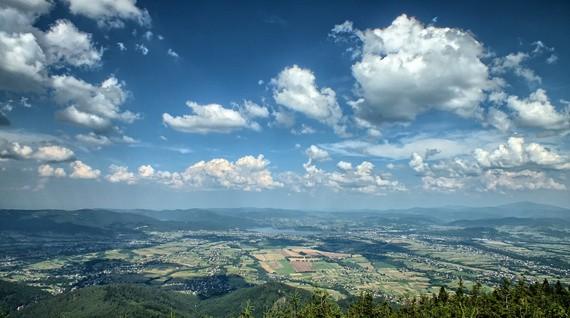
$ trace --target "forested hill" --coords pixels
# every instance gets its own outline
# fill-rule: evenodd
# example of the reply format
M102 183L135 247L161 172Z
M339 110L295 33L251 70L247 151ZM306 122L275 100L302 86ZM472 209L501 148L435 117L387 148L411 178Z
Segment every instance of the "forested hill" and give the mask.
M506 318L525 317L570 317L570 290L559 283L552 285L545 280L543 283L527 284L521 281L513 285L506 281L501 286L490 293L483 293L480 285L476 285L469 291L463 288L461 282L459 288L453 292L448 291L442 287L437 295L404 300L401 306L396 307L385 302L375 301L371 294L364 294L350 304L348 308L344 310L325 293L315 293L311 300L303 304L299 305L293 300L275 306L269 311L264 314L264 318L404 318L429 317L438 318L477 317L481 318L502 317ZM246 306L239 317L251 317L252 308Z
M357 298L340 304L327 294L319 291L313 294L277 283L272 283L238 290L223 296L203 299L158 288L128 285L115 285L88 287L61 295L48 297L32 288L27 289L13 284L0 281L2 302L4 313L0 313L0 317L140 317L219 317L252 318L256 317L273 318L351 318L478 317L482 318L501 317L570 317L570 289L558 283L550 284L547 280L541 283L529 284L522 281L512 284L506 281L491 293L483 292L480 285L475 285L470 291L460 286L457 290L447 290L442 287L437 295L402 300L400 304L390 304L373 298L371 294L363 294ZM15 310L21 304L26 304L22 310ZM20 301L13 297L21 297Z
M239 289L224 295L203 299L197 296L177 292L154 286L119 284L86 287L55 296L39 294L36 288L0 280L0 310L0 317L51 318L71 317L75 318L100 317L104 318L123 317L237 317L248 301L256 308L256 317L260 317L263 312L269 310L277 303L283 302L296 297L303 301L309 300L311 296L310 292L293 288L279 283L269 283L257 286Z

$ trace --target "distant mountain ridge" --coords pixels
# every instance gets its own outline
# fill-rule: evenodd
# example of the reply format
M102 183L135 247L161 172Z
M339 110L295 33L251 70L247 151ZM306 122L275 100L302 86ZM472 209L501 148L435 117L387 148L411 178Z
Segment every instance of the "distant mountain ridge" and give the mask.
M375 212L382 214L391 214L398 213L405 214L428 215L442 220L446 220L450 221L462 219L487 219L511 217L528 218L551 218L570 219L570 209L551 205L540 204L531 202L518 202L514 203L496 206L479 207L457 206L452 206L429 208L425 208L419 207L407 209L402 209L380 210Z
M146 210L86 209L70 211L62 210L0 210L0 231L11 231L37 233L52 232L68 235L111 235L115 233L139 233L140 229L163 230L206 230L247 229L262 226L271 226L274 220L285 218L337 217L343 219L353 219L374 224L404 222L411 224L443 224L475 226L476 222L466 223L466 221L483 220L488 224L490 220L522 224L535 222L537 224L550 224L570 221L570 209L528 202L521 202L493 207L451 207L374 210L334 211L329 212L276 209L247 208L163 210ZM464 223L452 223L460 220Z
M468 220L464 219L451 222L446 225L465 227L487 227L491 225L496 226L554 226L554 225L558 226L563 225L570 226L570 220L568 220L557 218L526 218L508 217L503 218L489 219L482 219Z

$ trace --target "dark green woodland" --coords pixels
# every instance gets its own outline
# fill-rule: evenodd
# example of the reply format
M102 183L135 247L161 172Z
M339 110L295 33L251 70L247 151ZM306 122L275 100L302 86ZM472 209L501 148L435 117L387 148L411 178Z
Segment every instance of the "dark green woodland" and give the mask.
M36 288L2 281L0 285L0 317L72 317L76 318L89 317L226 317L303 318L351 318L450 317L570 317L570 289L558 282L550 284L547 280L540 283L527 283L522 280L512 283L505 280L500 286L491 292L483 292L479 284L468 290L461 285L456 289L451 291L442 286L438 293L433 295L403 299L395 303L390 303L373 297L372 293L362 293L359 297L339 302L326 293L322 292L311 293L281 284L275 283L240 289L222 296L204 299L194 296L159 289L161 288L130 285L112 285L87 287L52 297Z

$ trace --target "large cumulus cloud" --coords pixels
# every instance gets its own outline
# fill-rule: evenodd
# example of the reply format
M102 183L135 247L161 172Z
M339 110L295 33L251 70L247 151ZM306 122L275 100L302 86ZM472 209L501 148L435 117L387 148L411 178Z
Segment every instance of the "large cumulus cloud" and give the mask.
M391 25L385 28L369 29L364 31L354 30L351 24L344 24L333 29L333 33L346 33L355 34L362 44L360 56L352 67L352 73L356 80L359 99L352 103L356 116L368 123L377 124L394 121L412 121L417 115L432 109L451 112L463 117L479 118L483 115L480 104L486 97L486 91L495 86L489 76L489 69L482 59L485 52L482 44L469 32L460 29L426 26L414 18L402 15L393 21Z

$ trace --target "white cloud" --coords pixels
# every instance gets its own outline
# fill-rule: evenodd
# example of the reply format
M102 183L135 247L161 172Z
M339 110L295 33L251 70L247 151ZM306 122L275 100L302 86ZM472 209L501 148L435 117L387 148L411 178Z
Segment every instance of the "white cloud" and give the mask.
M269 110L265 107L248 100L243 101L243 112L246 117L251 118L268 118L269 116Z
M12 5L5 3L0 3L0 30L1 30L7 33L23 32L24 33L32 30L31 24L32 25L36 17L34 14L26 13L21 10L16 8Z
M495 105L498 105L503 104L506 102L508 95L502 90L494 90L487 96L488 100Z
M38 166L38 174L42 177L66 177L66 173L62 167L55 168L50 165L46 164Z
M342 170L349 171L347 170L352 170L352 164L350 162L340 161L337 163L337 167Z
M66 20L58 20L45 33L33 26L39 16L48 12L52 6L51 1L35 0L19 1L7 0L0 3L0 89L12 91L40 91L49 86L49 71L63 66L96 66L101 59L102 50L94 48L90 34L79 31L72 23Z
M95 66L100 62L102 55L102 49L97 50L93 45L91 35L80 31L70 21L64 20L57 20L45 34L43 38L47 47L47 54L51 64L63 62L73 66Z
M77 134L75 138L79 141L86 144L93 146L99 147L109 145L113 142L106 136L96 134L92 132L91 132L87 134Z
M420 174L425 174L429 172L430 172L428 164L424 162L424 158L419 154L415 152L413 152L411 158L409 162L409 166L415 171Z
M150 16L147 10L138 8L136 5L137 0L64 0L69 6L70 11L74 14L83 15L97 21L98 25L102 27L123 27L124 23L123 20L133 20L144 26L149 26L151 22Z
M135 144L140 142L140 141L135 139L131 137L126 135L122 135L122 136L118 138L114 138L114 141L119 143L130 144Z
M492 65L491 69L494 73L499 74L503 74L508 71L512 71L516 75L524 79L530 83L537 83L541 84L542 80L540 76L536 75L534 71L523 65L525 61L531 57L526 53L518 52L516 53L511 53L504 57L495 58Z
M319 146L333 153L350 156L370 156L400 160L409 158L411 154L415 152L422 154L429 149L435 149L439 152L433 156L436 158L448 158L460 155L470 154L474 148L489 145L499 144L502 138L495 133L484 131L473 131L457 132L447 131L446 136L442 137L433 136L422 134L401 138L392 142L386 140L382 143L375 143L364 140L347 140L329 144L320 144Z
M51 8L52 2L44 0L3 0L4 4L8 6L8 7L12 7L24 12L27 14L36 15L44 14L48 12Z
M460 158L444 159L430 164L427 162L429 151L423 156L417 153L412 153L411 158L408 164L418 175L435 177L426 179L430 186L427 188L432 188L439 184L447 183L451 185L451 181L445 179L436 180L440 178L435 176L444 174L444 175L450 178L460 178L480 175L481 169L475 161Z
M313 128L303 123L300 128L296 129L291 129L291 133L295 135L306 135L313 134L317 131Z
M101 173L100 170L94 169L81 161L78 160L71 163L70 164L72 171L70 175L71 178L86 179L98 179Z
M6 142L18 142L24 144L54 144L63 143L62 139L59 138L53 135L40 133L35 133L24 130L10 130L6 129L2 130L0 128L0 146Z
M330 172L320 169L310 162L303 165L305 169L305 174L301 175L291 172L287 172L280 175L280 180L294 191L299 192L309 190L316 190L324 188L339 192L352 192L379 195L385 194L386 192L403 191L407 190L405 186L395 180L391 180L390 175L375 173L373 164L369 162L365 161L353 168L351 163L342 161L337 164L339 170Z
M272 79L272 83L274 86L273 97L277 103L292 110L302 113L308 117L315 119L334 128L336 133L344 134L345 128L341 123L342 116L342 112L336 98L336 93L330 88L323 88L319 90L315 83L316 79L311 70L301 68L296 65L283 69L276 78Z
M0 90L17 91L37 91L42 89L44 80L47 72L46 70L47 64L45 53L37 42L37 38L31 33L7 33L0 30Z
M52 6L51 1L39 0L29 0L25 1L17 0L3 0L0 4L0 30L10 33L27 33L33 31L37 31L32 26L36 19L40 16L50 11Z
M558 60L558 56L554 54L552 54L546 59L546 63L549 64L553 64L557 62Z
M570 158L561 155L537 143L533 143L525 144L524 138L520 137L511 137L506 144L501 144L498 148L491 151L484 150L479 148L474 151L474 157L480 166L487 168L507 168L524 167L530 165L537 165L545 168L560 169L570 169Z
M401 15L393 21L391 25L383 29L371 29L363 31L354 31L363 43L361 59L352 66L352 72L357 81L360 99L352 103L357 117L373 124L395 121L411 121L419 114L432 109L451 112L463 117L481 118L482 112L480 104L485 99L486 91L495 86L489 78L488 68L482 61L485 52L482 44L475 39L471 33L459 29L425 26L416 19Z
M18 142L10 142L0 138L0 159L8 159L23 160L32 159L40 161L55 162L67 161L73 159L75 155L73 151L65 147L56 145L49 145L41 146L34 150L34 148L28 145L22 144Z
M564 111L560 112L552 105L546 93L543 89L537 89L535 92L531 93L529 97L524 99L514 96L509 96L507 99L507 106L514 111L514 116L517 123L521 126L526 127L539 128L547 130L561 130L570 129L570 107L567 107Z
M279 126L286 127L292 127L295 123L295 119L294 114L286 111L274 111L272 114L275 120L275 124Z
M168 55L175 58L179 58L179 54L170 48L169 48L167 52Z
M113 75L105 80L98 86L93 85L71 76L66 75L52 76L52 85L56 102L61 105L67 107L58 113L58 117L63 120L68 121L77 125L97 130L105 130L111 128L112 122L116 120L127 123L131 123L140 117L140 115L127 111L122 111L121 106L126 100L128 94L124 89L124 83L119 82Z
M112 183L117 183L121 182L129 184L134 184L137 180L137 179L134 173L128 171L128 167L124 166L111 165L109 168L110 172L106 177L107 180Z
M87 133L89 134L79 134L75 136L76 140L88 146L91 146L97 148L110 145L114 143L121 144L134 144L139 142L139 141L131 137L125 135L115 136L107 137L109 136L99 134L92 132Z
M202 134L213 133L226 133L245 128L255 129L258 124L251 122L238 111L236 110L225 108L221 105L217 104L213 104L201 105L195 102L189 101L185 104L192 109L193 115L173 116L167 113L163 113L163 123L168 126L178 131L190 133L198 133Z
M482 169L473 158L459 158L454 158L441 160L430 165L428 165L429 173L436 174L444 174L450 177L455 178L461 178L475 176L475 177L481 175Z
M558 190L566 190L566 186L546 176L545 172L527 170L519 171L506 171L498 169L493 169L485 172L482 177L482 181L486 191L494 191L503 189L510 190L537 190L541 189Z
M126 51L127 49L123 42L117 42L117 45L120 51Z
M329 38L330 36L334 41L339 42L343 41L347 38L344 36L353 36L354 31L354 25L352 21L347 20L341 24L335 25L329 34Z
M555 49L552 47L550 47L545 44L541 41L539 40L532 43L530 44L535 47L534 48L532 52L534 54L538 54L546 51L547 52L553 52Z
M135 50L140 52L142 55L146 56L149 52L149 50L145 45L141 44L135 44Z
M109 129L111 125L111 121L98 115L82 111L78 109L73 105L62 110L57 113L57 118L61 120L65 121L81 126L89 128L96 130L104 130Z
M185 184L183 179L182 178L181 173L177 172L161 171L157 171L155 175L154 176L153 180L155 180L162 184L175 188L180 188L184 186Z
M149 178L153 176L155 172L154 168L150 165L141 165L138 169L138 173L141 177L145 178Z
M11 100L6 101L8 102L3 103L3 104L0 108L0 112L4 113L8 113L12 111L13 111L14 107L12 103L14 102Z
M20 99L20 103L23 107L27 108L31 108L33 106L28 102L29 98L27 97L21 97Z
M374 164L364 161L353 169L344 169L340 172L336 171L329 174L329 179L328 181L333 188L342 191L346 189L364 193L379 194L386 191L406 191L406 187L394 180L390 180L387 175L374 174ZM345 164L343 168L348 168Z
M57 162L66 161L74 158L75 155L73 151L67 148L60 146L52 145L50 146L42 146L37 149L33 155L33 158L38 160L45 161L52 161Z
M244 156L233 162L223 158L218 158L207 161L199 161L187 167L184 171L176 172L156 170L151 165L143 165L138 168L138 176L131 176L127 169L115 169L125 176L128 174L129 178L123 178L116 182L125 182L125 180L140 180L141 178L149 182L155 182L177 188L184 188L192 190L232 189L246 191L258 191L282 187L283 184L274 180L271 173L268 169L269 163L262 154L256 157L252 156Z
M547 176L546 172L550 170L557 170L570 169L570 158L559 154L537 143L526 143L522 137L511 137L506 144L502 144L490 151L477 148L469 158L460 158L446 159L428 163L424 157L414 152L408 165L421 176L424 190L450 192L462 189L480 189L481 184L486 192L504 189L509 190L526 190L549 189L560 190L566 187L552 178ZM540 171L532 171L536 168Z
M148 30L145 32L144 32L143 36L147 41L151 41L152 40L154 35L152 31Z
M359 128L366 129L368 136L375 138L383 136L382 135L382 133L378 127L374 125L367 121L357 117L354 117L353 120L357 127ZM353 105L353 102L349 102L349 104Z
M252 156L245 156L233 162L221 158L198 162L188 167L185 171L180 173L182 179L185 185L206 189L219 187L249 191L258 191L264 189L269 189L282 186L282 184L274 180L268 168L269 162L262 154L256 157Z
M307 148L305 152L309 159L309 162L320 161L326 160L330 159L330 156L328 152L314 145L312 145L308 148Z
M5 159L11 159L22 160L31 158L34 151L30 146L24 145L17 142L9 142L5 140L0 140L0 158Z
M244 156L233 162L220 158L194 163L182 172L158 171L149 165L143 165L138 168L137 174L130 172L126 166L110 165L110 173L105 177L109 182L133 184L139 181L154 182L178 188L185 188L191 190L210 190L223 188L247 191L258 191L282 187L283 184L274 180L268 168L269 162L263 155L256 156ZM91 168L80 161L76 161L71 164L73 171L70 177L74 178L95 179L100 176L100 171Z
M124 166L111 165L105 178L108 182L133 184L143 180L150 182L155 182L178 188L185 188L191 190L212 190L221 188L248 191L258 191L282 187L282 183L274 180L268 168L269 162L263 155L255 156L244 156L233 162L220 158L204 161L200 161L190 166L181 172L157 171L150 165L143 165L138 168L138 174L129 171L128 167ZM69 178L98 179L102 173L80 161L75 161L70 164L72 171ZM65 171L59 167L55 169L48 165L43 165L38 168L39 175L45 177L53 176L62 177L66 176Z
M454 192L465 187L464 180L456 178L427 176L423 176L422 179L422 185L423 189L430 191Z
M486 123L490 125L503 132L509 131L512 127L512 122L508 115L504 112L494 107L490 107L487 114Z

